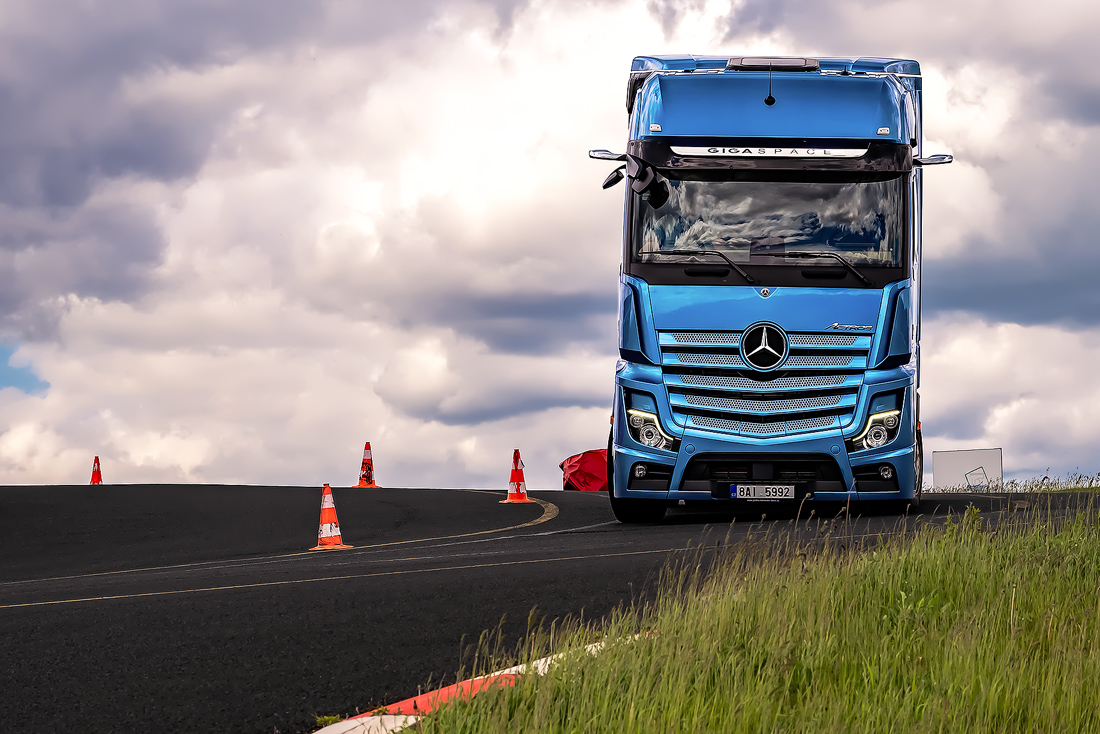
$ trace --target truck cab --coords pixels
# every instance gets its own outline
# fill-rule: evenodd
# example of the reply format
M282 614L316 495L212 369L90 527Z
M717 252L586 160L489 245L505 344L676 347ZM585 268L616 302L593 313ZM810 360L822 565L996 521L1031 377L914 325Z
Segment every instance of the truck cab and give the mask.
M609 495L617 518L624 522L656 522L672 504L772 502L803 503L871 501L916 507L920 499L923 468L919 415L921 220L922 167L951 161L950 156L921 157L921 75L917 62L903 59L680 56L635 57L627 86L629 137L625 153L592 150L590 157L618 162L603 188L627 182L619 300L619 349L608 460Z

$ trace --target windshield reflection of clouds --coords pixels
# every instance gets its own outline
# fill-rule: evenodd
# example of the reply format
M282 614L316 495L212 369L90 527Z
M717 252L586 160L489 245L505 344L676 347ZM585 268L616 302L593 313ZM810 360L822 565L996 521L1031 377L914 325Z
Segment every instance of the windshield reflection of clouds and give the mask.
M655 211L642 199L636 207L635 246L641 262L658 262L674 255L676 260L691 259L691 251L719 249L736 262L765 264L790 262L775 256L787 251L834 251L857 265L900 266L901 246L902 180L891 181L848 183L748 182L667 181L670 195L667 203ZM799 264L835 265L835 260L800 260Z

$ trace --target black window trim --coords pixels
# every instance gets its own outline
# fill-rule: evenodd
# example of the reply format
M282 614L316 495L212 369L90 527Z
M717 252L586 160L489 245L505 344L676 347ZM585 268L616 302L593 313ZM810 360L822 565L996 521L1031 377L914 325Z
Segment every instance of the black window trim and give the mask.
M867 155L860 159L691 159L675 157L670 150L672 145L699 145L750 146L760 141L704 138L670 138L659 141L631 141L628 150L658 167L662 174L680 178L689 170L704 179L773 181L834 180L867 181L902 178L902 249L899 268L855 264L876 289L912 277L911 187L912 167L911 147L879 141L869 141ZM623 272L653 285L751 285L719 257L688 263L646 263L635 261L633 252L634 208L639 196L630 194L626 198L622 259ZM807 266L804 262L795 261L790 264L737 264L755 280L754 287L869 288L842 266ZM802 140L780 142L787 147L855 147L853 141ZM768 162L767 167L746 167L739 164ZM899 167L883 166L882 160L900 162ZM816 277L803 277L803 270L812 272ZM680 158L674 167L667 164L674 158ZM908 151L908 166L904 165L904 151Z

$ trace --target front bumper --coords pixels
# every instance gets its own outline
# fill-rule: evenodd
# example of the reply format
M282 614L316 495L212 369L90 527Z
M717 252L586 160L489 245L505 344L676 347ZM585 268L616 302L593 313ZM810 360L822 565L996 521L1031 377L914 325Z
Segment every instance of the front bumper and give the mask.
M847 453L845 441L856 428L753 440L692 429L681 429L679 450L675 452L652 449L634 441L625 429L626 412L621 396L616 402L612 448L614 460L613 487L616 497L670 501L728 501L730 484L794 484L794 502L836 502L912 500L916 486L911 400L906 395L897 439L878 449ZM648 470L645 480L632 476L636 464L645 464ZM891 466L893 476L884 480L880 470Z
M694 449L692 456L683 451L673 464L668 464L669 456L613 445L615 473L614 486L615 496L622 498L707 501L729 499L730 484L794 484L794 501L842 502L851 501L912 499L915 488L914 447L909 447L875 455L871 461L853 466L848 463L844 454L820 453L819 441L801 442L799 446L775 447L763 452L759 446L751 447L751 465L778 466L815 459L821 462L834 461L839 474L839 478L786 480L774 473L768 478L759 478L749 475L742 479L729 479L711 475L695 479L685 478L689 460L710 463L727 463L736 456L736 447L727 442L693 438L685 441ZM894 476L887 480L870 476L854 476L861 470L877 471L882 466L892 466ZM639 463L647 465L649 479L640 481L631 477L632 468ZM655 478L654 467L670 467L669 478Z

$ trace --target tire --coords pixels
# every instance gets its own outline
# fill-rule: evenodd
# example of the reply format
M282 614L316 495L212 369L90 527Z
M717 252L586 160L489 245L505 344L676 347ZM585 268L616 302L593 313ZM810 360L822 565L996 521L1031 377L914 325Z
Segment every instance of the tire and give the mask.
M617 520L624 524L655 524L660 522L666 513L666 503L659 500L652 500L621 498L615 497L614 484L613 432L609 436L607 456L608 492L611 508Z

